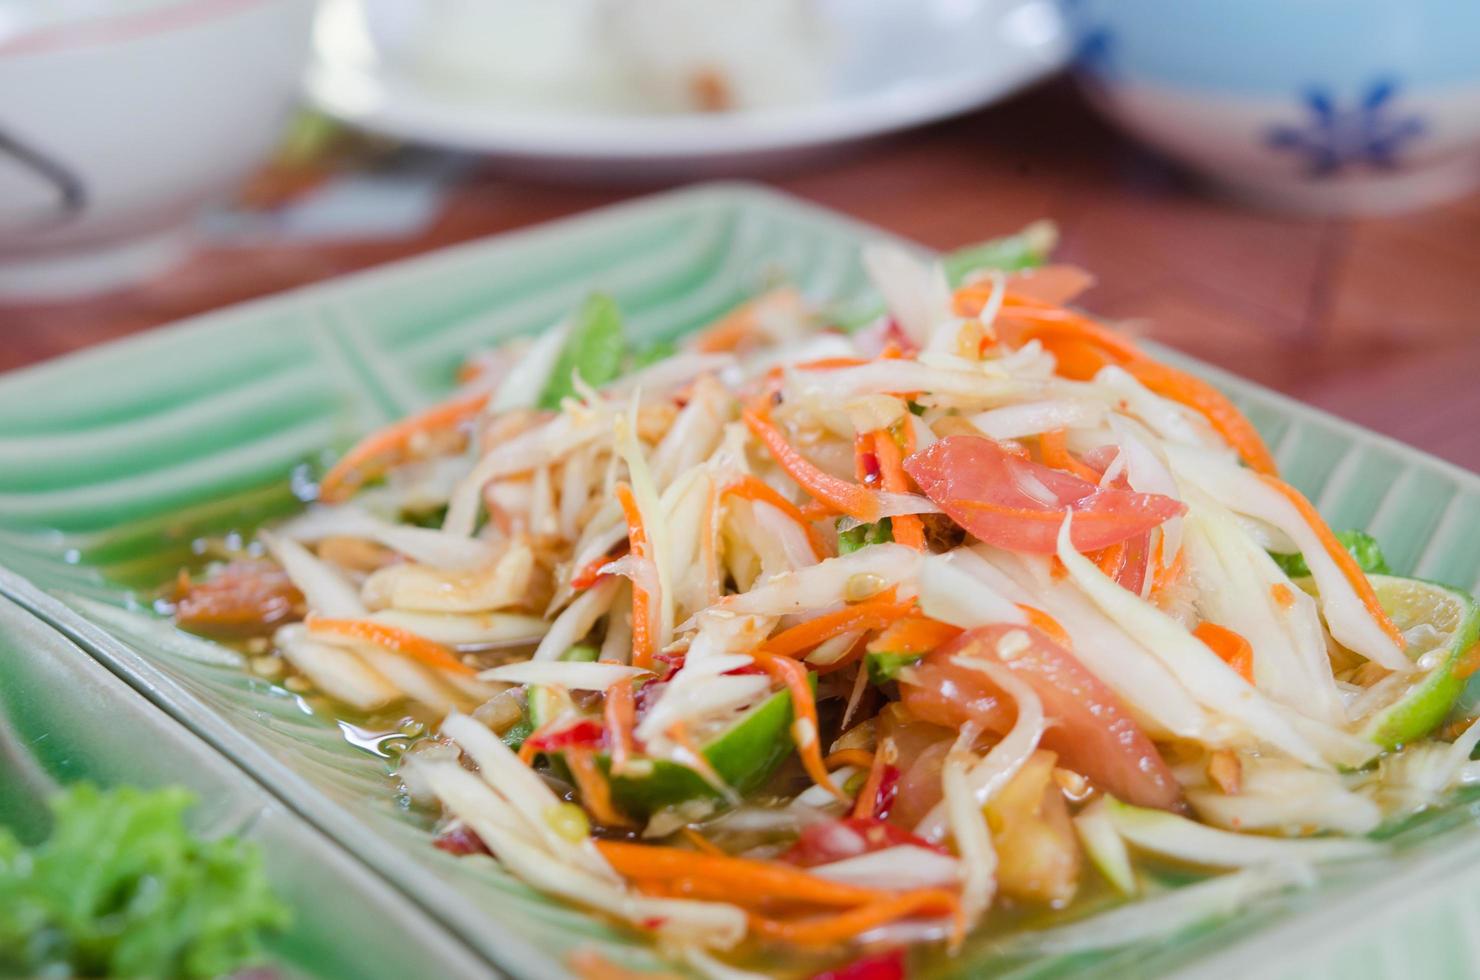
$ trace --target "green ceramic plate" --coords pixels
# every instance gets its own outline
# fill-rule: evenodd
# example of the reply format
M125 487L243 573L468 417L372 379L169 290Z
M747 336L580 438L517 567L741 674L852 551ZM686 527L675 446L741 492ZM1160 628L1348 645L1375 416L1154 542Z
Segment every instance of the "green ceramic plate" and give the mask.
M149 788L184 784L200 801L189 814L194 831L212 837L231 833L257 842L276 893L296 910L293 927L269 941L274 963L288 977L399 978L430 973L465 978L490 976L492 969L421 910L407 905L404 897L169 716L160 711L62 635L10 601L0 597L0 813L0 822L30 841L44 835L49 817L46 802L63 785L78 781Z
M866 302L858 245L883 233L760 189L715 184L650 199L271 298L0 379L0 560L19 575L0 577L0 587L50 621L493 961L522 976L557 975L570 951L591 944L634 968L662 965L634 936L538 896L482 858L456 860L430 849L426 817L396 801L385 760L355 745L292 696L224 661L222 648L179 634L147 613L147 591L193 560L194 538L251 525L294 508L289 475L295 466L447 391L465 350L515 333L543 329L595 287L615 295L638 333L650 338L681 334L783 275L820 300ZM1246 975L1304 977L1480 975L1480 952L1467 937L1480 932L1480 831L1464 802L1404 827L1394 857L1378 867L1349 867L1316 888L1271 897L1232 917L1162 938L1074 956L1032 957L981 941L957 961L921 963L921 973L1025 976ZM1336 526L1367 527L1382 541L1395 570L1474 588L1480 576L1480 478L1210 369L1193 366L1228 391L1265 432L1289 477L1312 497Z

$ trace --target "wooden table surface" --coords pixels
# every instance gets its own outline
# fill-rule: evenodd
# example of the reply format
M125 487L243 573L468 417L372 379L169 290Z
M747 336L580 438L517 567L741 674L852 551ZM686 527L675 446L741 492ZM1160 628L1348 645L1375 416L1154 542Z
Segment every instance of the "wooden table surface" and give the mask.
M1052 217L1063 231L1060 258L1086 266L1101 278L1084 305L1103 315L1141 321L1147 335L1475 470L1480 465L1480 194L1433 210L1394 218L1354 220L1312 219L1253 212L1203 196L1176 172L1125 142L1097 120L1064 83L1053 83L1005 104L767 179L774 186L943 249L1018 228L1037 217ZM16 367L235 302L449 244L600 206L656 187L580 186L529 182L484 169L459 184L438 220L419 237L389 242L209 249L154 283L110 297L63 305L0 308L0 369Z

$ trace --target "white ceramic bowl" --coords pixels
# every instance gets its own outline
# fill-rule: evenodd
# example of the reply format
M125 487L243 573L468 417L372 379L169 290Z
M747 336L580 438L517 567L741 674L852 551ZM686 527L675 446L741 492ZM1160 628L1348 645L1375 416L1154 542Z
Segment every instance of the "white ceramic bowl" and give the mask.
M723 113L641 112L571 101L559 105L521 106L515 96L497 99L480 92L456 94L417 75L396 52L409 33L409 0L326 0L318 31L316 59L308 74L308 94L323 110L353 124L400 139L483 154L550 176L600 180L725 174L796 163L820 150L957 114L1004 97L1060 68L1067 57L1068 43L1053 0L816 0L834 42L837 62L821 101Z
M203 203L233 186L268 154L296 99L309 46L314 0L108 0L30 4L53 15L44 22L16 24L27 0L0 3L0 294L8 298L57 298L117 288L161 269L187 250L191 218Z
M1480 4L1472 0L1059 0L1076 41L1078 71L1096 102L1130 132L1240 197L1273 206L1320 212L1401 211L1461 194L1480 183Z

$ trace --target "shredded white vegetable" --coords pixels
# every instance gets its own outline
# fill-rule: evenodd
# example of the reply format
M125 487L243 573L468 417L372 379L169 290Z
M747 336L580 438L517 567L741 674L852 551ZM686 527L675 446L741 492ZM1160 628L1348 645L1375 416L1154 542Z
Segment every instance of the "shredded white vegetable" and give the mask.
M320 615L338 618L360 618L369 613L353 587L335 567L319 559L297 542L264 530L257 533L259 538L305 598L310 610Z
M408 794L441 810L443 829L474 835L519 880L645 932L680 969L725 980L748 977L725 951L816 940L821 956L809 971L907 944L942 942L951 955L979 924L999 952L1079 951L1171 935L1259 896L1307 881L1315 864L1382 857L1382 830L1480 780L1480 720L1451 744L1457 648L1473 614L1458 593L1384 577L1370 590L1304 500L1266 473L1252 435L1156 379L1122 344L1063 303L1092 279L1074 268L1019 269L1045 241L1040 228L1001 244L1007 267L969 270L884 244L864 248L861 262L881 296L828 308L790 285L773 287L663 351L650 344L723 301L754 269L682 302L643 310L642 338L611 316L562 319L541 334L476 352L459 369L455 399L369 436L321 481L320 502L249 540L204 541L197 567L155 595L193 639L151 620L160 650L279 678L313 710L341 705L345 729L428 725L399 767ZM1093 886L1092 873L1135 902L1058 929L1036 930L990 911L999 892L1030 917ZM807 285L850 284L857 257L840 251ZM1114 363L1085 380L1073 344L1105 348ZM1210 878L1167 893L1167 860ZM1011 802L1023 766L1045 782ZM1312 576L1285 573L1298 551Z
M603 691L619 681L651 673L645 669L624 665L587 662L529 661L509 664L484 671L478 675L484 680L518 684L557 684L570 690Z
M1329 556L1316 532L1288 499L1230 460L1208 454L1171 449L1169 455L1179 475L1198 486L1231 510L1262 520L1279 529L1295 543L1312 571L1331 635L1348 648L1399 673L1414 670L1414 665L1381 629L1334 560Z
M1168 667L1197 699L1207 707L1245 724L1251 736L1277 746L1308 765L1323 767L1329 765L1309 742L1294 731L1289 722L1215 653L1160 610L1119 587L1073 547L1070 537L1071 520L1066 518L1059 535L1058 555L1073 581L1109 616L1140 641Z
M556 661L570 648L586 636L599 618L607 613L617 593L620 582L616 577L602 579L581 593L551 624L532 657L536 661Z
M279 629L273 639L283 655L321 691L362 711L371 711L397 700L402 696L400 689L374 670L348 649L310 639L302 624L290 624Z
M509 613L444 614L395 609L384 609L371 614L371 620L419 635L435 642L466 649L489 649L528 645L536 642L547 633L550 624L543 619L523 614Z
M1136 847L1150 852L1200 865L1218 867L1246 867L1285 861L1313 862L1370 858L1384 853L1383 845L1360 839L1293 839L1234 833L1216 829L1164 811L1133 807L1112 799L1107 799L1107 816L1118 832Z
M946 759L942 770L943 802L949 828L961 861L961 913L967 924L975 924L989 908L994 894L997 857L977 793L973 792L971 773L982 766L969 748L976 734L968 725Z
M469 569L492 563L497 557L497 551L485 541L450 535L438 530L397 524L377 518L352 504L333 507L318 506L280 528L280 533L301 542L312 542L335 536L355 537L375 541L415 561L445 569Z
M913 845L905 844L812 867L810 873L826 879L860 886L900 890L916 888L949 887L961 879L962 861L940 852Z
M920 346L927 344L936 325L952 318L950 288L940 267L921 261L898 247L880 244L864 247L863 261L875 285L883 295L891 313L907 337Z

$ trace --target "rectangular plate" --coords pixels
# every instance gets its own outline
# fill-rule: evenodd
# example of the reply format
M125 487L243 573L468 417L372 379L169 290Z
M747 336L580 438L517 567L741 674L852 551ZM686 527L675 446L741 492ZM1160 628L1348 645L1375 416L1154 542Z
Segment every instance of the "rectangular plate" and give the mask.
M297 698L220 660L220 648L177 632L139 609L152 590L194 559L191 543L199 535L241 529L296 508L287 476L295 465L447 392L465 351L553 323L593 288L613 293L639 338L674 337L711 319L778 277L795 283L814 299L849 304L867 299L859 244L891 236L775 193L741 185L709 185L640 201L269 298L0 379L0 560L22 576L0 576L0 587L50 620L490 957L519 975L556 975L569 951L589 943L633 968L663 965L630 934L537 895L482 858L454 860L428 847L428 817L398 803L383 760L348 743L332 723L304 713ZM1198 973L1309 976L1357 976L1383 965L1430 975L1480 970L1480 956L1465 942L1480 903L1480 878L1444 877L1462 862L1480 865L1480 840L1463 805L1429 814L1401 833L1402 849L1379 866L1335 870L1315 889L1270 898L1225 922L1107 952L1029 960L980 940L960 960L925 965L931 975L992 969L1022 976L1158 974L1195 966ZM1396 570L1474 588L1480 576L1480 477L1166 351L1224 388L1267 435L1288 478L1312 497L1335 526L1367 527L1382 541Z
M295 910L292 927L269 940L269 953L288 976L396 978L424 975L470 978L490 976L492 969L421 910L407 905L403 896L184 727L157 708L61 634L9 600L0 597L0 787L0 822L29 843L42 837L49 822L46 801L64 785L79 781L146 788L183 784L199 799L188 815L192 831L211 837L234 835L257 844L275 893Z

